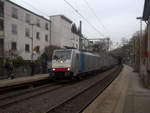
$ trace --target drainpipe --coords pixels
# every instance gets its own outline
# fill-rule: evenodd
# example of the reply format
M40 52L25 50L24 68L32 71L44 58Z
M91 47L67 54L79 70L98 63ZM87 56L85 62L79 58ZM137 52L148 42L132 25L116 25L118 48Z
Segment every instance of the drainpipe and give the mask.
M50 36L49 45L51 46L52 45L51 40L51 20L50 23Z

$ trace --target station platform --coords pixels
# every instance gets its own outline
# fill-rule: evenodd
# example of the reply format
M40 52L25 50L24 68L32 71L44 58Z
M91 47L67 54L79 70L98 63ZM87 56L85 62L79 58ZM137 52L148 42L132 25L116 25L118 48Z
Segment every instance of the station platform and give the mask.
M8 79L0 80L0 88L3 88L17 85L22 84L24 84L34 82L36 81L48 79L49 75L50 74L39 74L37 75L24 77L20 77L13 79Z
M139 77L138 73L133 72L133 69L130 67L126 65L125 64L119 76L114 80L110 86L106 88L104 92L99 96L98 96L96 100L87 107L88 108L84 110L83 113L150 113L150 89L147 89L143 87L141 80Z

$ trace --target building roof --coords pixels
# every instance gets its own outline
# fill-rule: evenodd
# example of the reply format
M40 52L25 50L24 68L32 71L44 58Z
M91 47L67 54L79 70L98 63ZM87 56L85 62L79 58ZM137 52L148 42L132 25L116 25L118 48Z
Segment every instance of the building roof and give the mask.
M5 0L8 2L20 8L21 8L26 11L33 14L34 15L39 17L47 21L51 22L52 21L44 17L33 12L17 4L9 0Z
M63 15L53 15L49 17L52 17L59 16L63 19L67 21L72 24L72 20L67 17Z
M62 18L70 23L72 23L72 21L70 19L63 15L61 15L61 19Z
M144 21L148 20L148 19L150 15L150 0L145 0L144 8L143 15L143 20L146 20Z

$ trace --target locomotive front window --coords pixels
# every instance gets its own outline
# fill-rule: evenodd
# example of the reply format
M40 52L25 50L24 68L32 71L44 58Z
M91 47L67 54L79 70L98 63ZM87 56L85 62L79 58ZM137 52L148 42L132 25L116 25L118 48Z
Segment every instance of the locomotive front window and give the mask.
M60 60L58 59L67 60L71 58L71 51L55 51L53 58L55 60Z

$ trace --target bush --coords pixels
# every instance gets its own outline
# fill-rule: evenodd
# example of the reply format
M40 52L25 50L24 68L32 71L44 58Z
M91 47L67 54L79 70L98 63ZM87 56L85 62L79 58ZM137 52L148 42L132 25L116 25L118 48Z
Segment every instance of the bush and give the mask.
M14 67L18 67L23 66L27 64L25 60L20 56L19 56L13 61Z
M4 67L3 60L4 59L0 59L0 68L3 68Z

